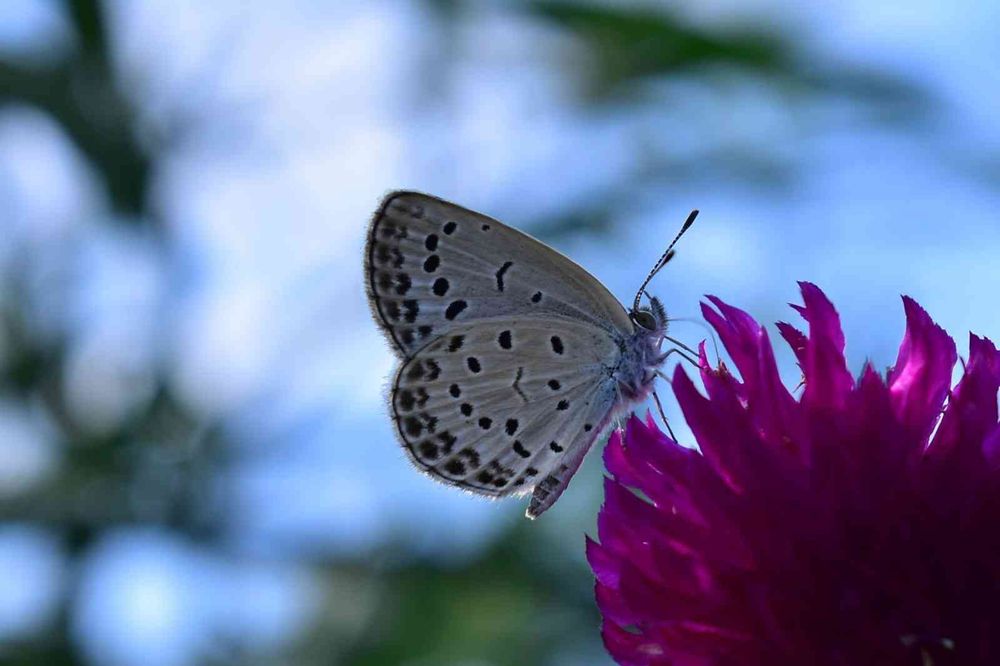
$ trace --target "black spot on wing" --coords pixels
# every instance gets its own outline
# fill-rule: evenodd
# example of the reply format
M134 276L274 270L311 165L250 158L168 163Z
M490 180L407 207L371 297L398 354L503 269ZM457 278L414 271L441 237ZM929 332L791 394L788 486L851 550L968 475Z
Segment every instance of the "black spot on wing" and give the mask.
M560 453L564 451L564 448L554 441L549 443L549 447L552 451L556 453Z
M467 308L467 302L463 300L457 300L450 303L446 309L445 314L445 318L449 320L453 320L463 311Z
M436 271L440 264L440 258L437 254L433 254L428 256L425 260L423 264L423 270L428 273L432 273Z
M471 448L466 447L457 453L458 457L464 457L472 468L476 468L480 466L480 457L478 452Z
M498 291L503 292L504 290L504 275L510 268L514 263L510 261L508 261L503 263L501 267L497 270L495 275L497 287Z
M518 367L516 372L515 379L512 386L519 396L526 404L530 401L521 388L520 389L519 383L523 376L523 367Z
M442 442L442 451L445 455L450 454L457 439L457 438L448 431L437 434L438 440Z
M531 454L522 444L519 440L515 440L512 446L513 451L523 458L530 458Z
M417 360L411 364L407 371L406 378L411 381L416 381L422 379L426 372L422 361Z
M418 387L416 390L416 405L422 408L426 404L430 397L426 389L422 387Z
M412 391L405 389L399 391L398 404L403 411L411 411L414 407L416 403L416 397Z
M556 354L562 355L564 352L564 346L562 341L560 337L555 335L550 338L551 347Z
M457 228L457 223L454 221L448 221L442 228L443 232L447 235L451 235Z
M500 333L498 337L498 343L502 349L509 350L512 348L512 336L511 331L505 330Z
M414 323L419 315L419 306L418 301L411 299L407 299L402 302L405 311L404 318L408 323Z
M434 234L429 234L425 239L425 248L429 251L433 252L437 249L438 241L438 236Z
M517 419L508 419L505 424L505 430L508 436L513 436L516 432L519 426L519 423Z
M449 283L447 279L443 277L438 277L435 281L432 286L432 290L435 295L440 297L445 295L450 287Z
M412 279L405 273L399 273L396 277L396 288L395 290L398 295L405 295L412 286Z
M422 433L424 426L422 422L415 416L408 416L404 421L404 429L406 433L412 437L417 437Z
M425 440L419 444L419 450L422 459L433 460L437 459L440 454L440 449L436 444L429 440Z
M470 371L474 373L478 373L482 371L482 367L479 361L476 357L467 357L467 365Z
M438 418L422 412L419 416L422 418L428 431L432 434L436 432L436 427L438 422Z

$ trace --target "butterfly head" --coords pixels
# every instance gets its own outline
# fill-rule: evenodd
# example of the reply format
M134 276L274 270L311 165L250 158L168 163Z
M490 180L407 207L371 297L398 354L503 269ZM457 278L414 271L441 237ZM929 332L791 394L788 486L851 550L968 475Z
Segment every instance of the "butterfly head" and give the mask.
M630 318L637 330L650 334L658 336L662 336L666 333L668 321L665 309L659 299L655 297L650 297L650 303L648 307L634 307L630 313Z

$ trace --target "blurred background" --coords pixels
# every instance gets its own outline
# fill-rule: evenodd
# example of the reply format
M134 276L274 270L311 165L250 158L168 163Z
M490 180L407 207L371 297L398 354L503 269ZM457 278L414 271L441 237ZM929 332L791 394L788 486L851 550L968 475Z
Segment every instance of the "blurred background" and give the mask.
M765 322L791 318L797 279L815 280L833 298L844 318L852 367L892 364L903 326L899 294L912 294L965 345L968 330L999 336L1000 154L999 4L972 0L900 3L703 0L689 2L292 0L282 3L59 0L5 0L0 5L0 660L5 664L160 666L254 664L353 665L606 665L583 547L601 502L601 460L593 454L559 504L535 524L524 521L521 501L490 503L440 487L410 469L391 432L383 398L394 360L369 317L362 284L361 251L366 222L388 189L415 188L446 197L525 229L575 258L626 301L692 207L703 214L653 288L675 317L697 317L701 295L716 293ZM695 323L677 322L673 334L694 345L707 334ZM691 441L672 399L665 405L682 440ZM789 352L778 352L791 386L799 379Z

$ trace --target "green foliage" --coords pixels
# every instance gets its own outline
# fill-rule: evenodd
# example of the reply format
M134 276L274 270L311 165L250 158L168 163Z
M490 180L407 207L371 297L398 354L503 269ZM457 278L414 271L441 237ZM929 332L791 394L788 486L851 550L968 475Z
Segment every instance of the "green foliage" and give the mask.
M789 49L776 35L746 32L724 35L706 30L699 30L685 25L666 12L647 8L614 7L588 3L541 1L530 4L530 9L540 16L575 33L585 41L591 56L596 64L591 76L598 94L607 94L619 89L622 84L633 83L646 77L688 74L708 65L736 66L766 72L787 71L791 65Z
M625 92L630 86L653 79L675 76L705 76L711 69L729 69L745 75L762 77L779 82L795 92L814 95L820 93L849 97L862 104L897 107L913 114L921 114L931 102L919 89L896 76L849 66L838 66L816 61L789 37L772 30L697 28L683 22L664 9L658 9L554 0L538 0L528 5L529 10L542 18L575 34L585 45L593 66L588 71L595 99L600 100Z
M383 664L434 664L487 663L499 666L516 666L547 663L556 653L572 648L581 629L598 626L599 618L590 598L590 572L567 563L555 563L562 576L545 575L544 568L532 563L531 540L539 538L530 527L516 527L481 557L459 569L446 568L432 562L416 562L381 576L382 592L370 631L349 653L347 662L356 666L379 666Z

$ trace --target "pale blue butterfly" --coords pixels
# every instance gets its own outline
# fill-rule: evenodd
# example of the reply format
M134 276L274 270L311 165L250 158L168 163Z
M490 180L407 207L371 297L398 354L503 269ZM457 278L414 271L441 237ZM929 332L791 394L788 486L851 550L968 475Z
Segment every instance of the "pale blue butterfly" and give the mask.
M416 467L441 482L491 497L532 494L526 516L536 518L557 501L594 442L618 414L649 396L660 367L677 348L661 351L665 340L692 351L666 335L668 317L660 301L652 296L648 307L639 307L649 280L673 257L673 246L698 214L694 211L641 286L628 312L594 276L565 256L533 238L498 221L441 199L414 192L394 192L386 197L370 224L365 252L365 275L373 316L402 359L391 390L390 410L402 445Z

